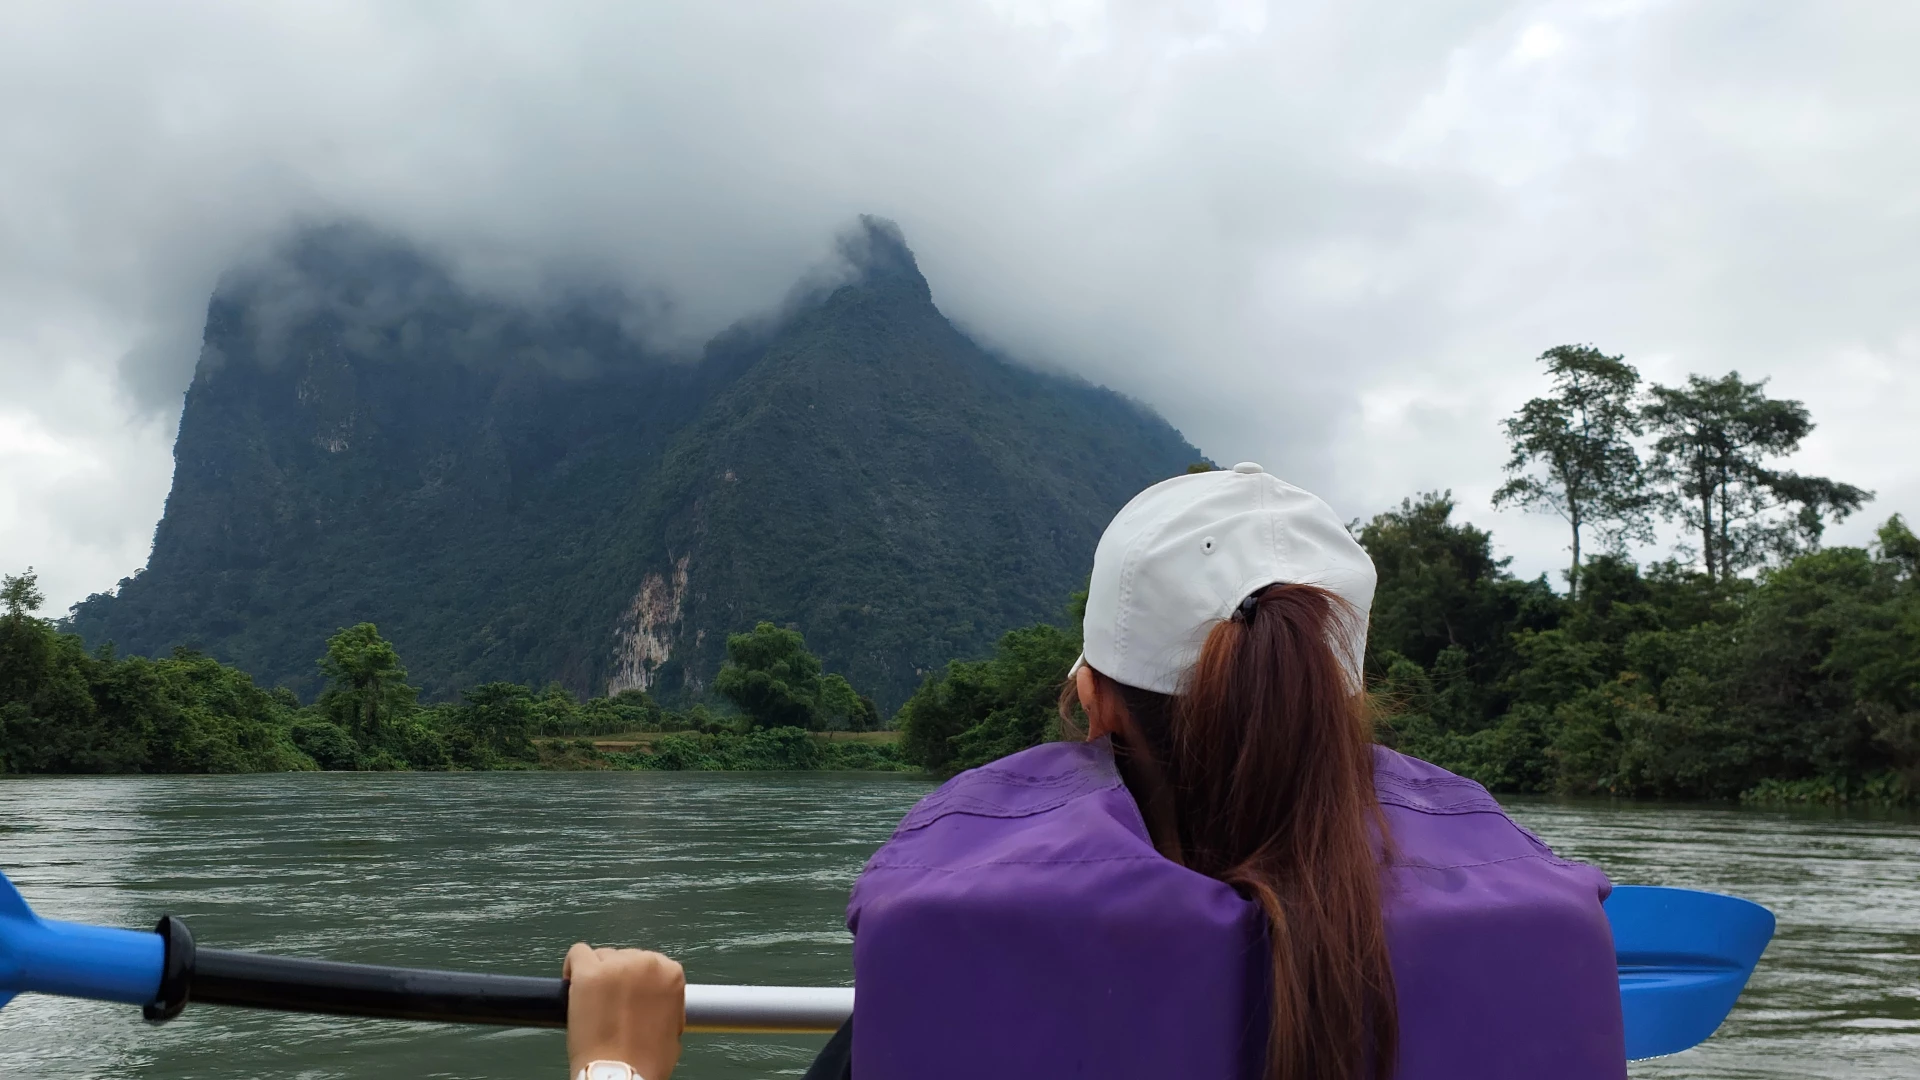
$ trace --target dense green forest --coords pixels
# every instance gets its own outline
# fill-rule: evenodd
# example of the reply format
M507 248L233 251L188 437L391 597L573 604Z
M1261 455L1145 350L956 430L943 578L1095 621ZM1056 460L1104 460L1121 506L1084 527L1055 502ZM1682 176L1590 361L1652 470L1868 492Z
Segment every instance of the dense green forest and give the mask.
M1553 792L1776 801L1913 801L1920 790L1920 542L1897 514L1885 520L1871 548L1820 547L1823 525L1855 511L1871 496L1849 485L1778 469L1813 426L1800 403L1768 398L1764 385L1729 376L1643 390L1631 365L1587 347L1561 347L1542 356L1554 391L1528 403L1505 425L1514 453L1498 501L1558 513L1570 527L1567 591L1510 575L1488 532L1457 519L1450 494L1430 492L1352 527L1380 573L1371 619L1368 668L1381 741L1506 792ZM1038 625L1006 634L991 659L955 662L911 698L898 717L908 760L945 774L1053 736L1059 675L1078 650L1078 620L1069 613L1066 627ZM1620 552L1627 540L1651 540L1661 518L1678 526L1688 546L1677 557L1640 566Z
M556 683L540 691L506 681L468 688L453 702L422 705L393 646L369 623L342 629L329 640L318 665L324 687L315 702L303 706L287 688L263 689L246 673L188 649L160 659L116 655L109 646L88 653L79 637L33 615L42 600L31 572L4 578L0 623L0 773L226 772L310 770L451 770L557 768L742 769L898 769L903 762L893 745L820 740L816 730L872 730L880 721L876 707L838 675L825 673L798 633L766 624L730 638L719 678L721 708L666 709L641 690L582 701ZM669 733L630 753L597 751L590 736L636 731Z
M1920 791L1920 541L1898 514L1887 517L1868 548L1821 546L1824 526L1860 509L1870 492L1777 467L1813 428L1805 409L1733 374L1644 389L1631 365L1587 347L1561 347L1542 356L1553 388L1505 422L1513 453L1497 501L1559 514L1570 530L1566 590L1511 575L1489 532L1458 519L1450 493L1426 493L1351 527L1379 570L1367 664L1380 741L1481 781L1495 791L1774 801L1912 802ZM822 740L816 732L880 728L882 711L841 674L826 671L799 631L767 622L725 638L724 658L703 701L670 709L639 689L582 701L560 685L477 684L451 701L422 705L393 645L365 622L335 632L315 668L322 690L311 704L188 649L157 660L86 649L80 638L33 614L40 601L32 574L6 578L0 632L0 770L15 772L192 772L290 769L687 768L917 768L946 775L1059 735L1056 704L1064 673L1079 648L1079 610L1006 633L986 659L956 659L927 677L893 718L899 745ZM1683 547L1674 557L1639 565L1624 553L1629 541L1651 542L1660 520L1678 527ZM601 753L589 737L624 731L668 732L631 753Z

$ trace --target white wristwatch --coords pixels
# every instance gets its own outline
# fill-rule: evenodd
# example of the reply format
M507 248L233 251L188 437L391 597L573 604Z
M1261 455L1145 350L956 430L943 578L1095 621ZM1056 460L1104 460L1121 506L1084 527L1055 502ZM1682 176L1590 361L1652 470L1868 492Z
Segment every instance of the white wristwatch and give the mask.
M608 1060L596 1060L589 1063L575 1074L574 1080L646 1080L641 1075L624 1062Z

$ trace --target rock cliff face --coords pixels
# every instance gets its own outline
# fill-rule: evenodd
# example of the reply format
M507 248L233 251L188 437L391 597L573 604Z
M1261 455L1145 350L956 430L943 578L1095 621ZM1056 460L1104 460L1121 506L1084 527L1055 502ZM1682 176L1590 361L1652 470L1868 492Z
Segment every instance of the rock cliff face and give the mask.
M683 555L673 562L670 580L658 572L648 573L619 625L615 640L613 668L606 691L612 695L630 689L648 690L653 688L656 674L672 657L675 632L680 624L688 579L687 572L688 556Z
M695 364L652 355L623 325L634 309L604 295L530 311L465 293L435 264L402 246L342 227L304 234L270 270L232 276L210 302L204 352L182 415L173 486L146 570L75 608L72 625L91 640L146 654L194 646L307 695L317 688L316 658L333 629L363 620L377 622L430 695L493 679L563 683L584 694L641 686L673 696L704 686L723 657L725 635L766 619L800 628L825 662L890 708L947 658L981 654L1004 629L1054 616L1085 575L1100 528L1134 491L1180 470L1199 453L1158 417L1108 390L1012 365L983 351L944 319L896 230L871 221L854 239L855 277L773 323L723 333Z

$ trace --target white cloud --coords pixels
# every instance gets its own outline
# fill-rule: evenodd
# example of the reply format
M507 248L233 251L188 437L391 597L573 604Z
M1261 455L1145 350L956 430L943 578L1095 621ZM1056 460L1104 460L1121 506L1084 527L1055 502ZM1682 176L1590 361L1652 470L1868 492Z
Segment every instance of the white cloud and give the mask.
M1565 38L1555 27L1546 23L1537 23L1527 27L1514 45L1513 56L1524 62L1543 60L1559 53L1565 44Z
M775 302L857 212L900 220L946 311L983 338L1041 362L1079 371L1154 403L1216 459L1262 459L1360 517L1423 488L1452 487L1530 573L1559 566L1557 522L1486 509L1504 457L1496 421L1540 387L1530 359L1551 344L1591 341L1666 380L1736 368L1806 400L1821 425L1799 465L1878 489L1882 498L1837 536L1856 541L1891 510L1920 513L1912 418L1920 390L1920 272L1911 256L1920 233L1920 77L1908 55L1920 8L1733 0L1501 0L1158 4L1090 0L593 5L337 3L14 4L0 20L0 568L35 564L60 607L139 566L171 472L167 449L213 278L290 221L352 214L404 230L503 288L564 264L671 291L685 339Z

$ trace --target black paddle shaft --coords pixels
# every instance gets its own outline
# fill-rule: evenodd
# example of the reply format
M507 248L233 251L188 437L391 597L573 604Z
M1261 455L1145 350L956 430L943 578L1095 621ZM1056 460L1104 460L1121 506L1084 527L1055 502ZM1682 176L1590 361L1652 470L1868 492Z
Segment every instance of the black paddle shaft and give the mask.
M188 1002L301 1012L439 1022L532 1027L565 1028L567 1012L567 983L562 979L377 966L196 948L179 919L163 920L160 930L168 944L161 1000L177 1002L172 1008L150 1008L149 1019L167 1019Z
M208 949L198 951L188 999L193 1002L304 1012L439 1022L565 1028L568 990L562 979L376 966Z

